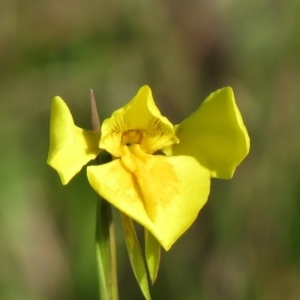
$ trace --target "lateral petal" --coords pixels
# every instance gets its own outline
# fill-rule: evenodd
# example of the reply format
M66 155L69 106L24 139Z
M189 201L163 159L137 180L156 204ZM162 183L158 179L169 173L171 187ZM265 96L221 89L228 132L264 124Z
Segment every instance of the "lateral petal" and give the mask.
M135 220L151 232L164 248L168 250L171 246L191 225L197 216L199 211L206 202L209 193L210 179L209 171L201 166L194 158L186 156L169 157L148 155L148 159L143 163L136 163L136 169L133 174L125 168L119 159L104 165L96 166L91 166L87 168L88 178L91 185L101 196L125 214Z
M98 145L100 137L100 133L82 129L74 125L73 119L69 109L63 100L59 97L54 97L52 101L51 108L50 131L50 145L47 162L51 166L59 173L62 183L67 184L81 169L87 162L95 158L100 151Z
M199 108L179 125L175 127L176 135L180 139L180 143L172 146L166 150L166 154L171 155L187 155L195 157L201 165L210 170L211 176L224 179L228 179L232 177L236 168L247 155L250 147L250 140L240 112L236 104L233 91L230 87L226 87L211 94L206 98Z

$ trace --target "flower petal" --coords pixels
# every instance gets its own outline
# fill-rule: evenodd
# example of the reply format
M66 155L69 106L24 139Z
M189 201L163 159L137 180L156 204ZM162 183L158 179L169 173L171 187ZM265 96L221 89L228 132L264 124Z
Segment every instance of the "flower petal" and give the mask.
M231 178L236 168L249 152L250 144L250 140L245 126L238 108L235 102L233 91L230 87L226 87L215 92L209 95L197 110L180 124L176 128L176 135L179 139L181 143L174 145L165 151L167 155L187 155L195 157L201 165L210 170L211 176L226 179Z
M199 211L206 202L209 193L210 179L209 171L201 166L193 157L183 156L172 157L147 155L148 157L147 161L143 163L136 163L136 169L134 174L125 168L121 160L118 159L106 164L98 166L91 166L87 168L88 178L91 185L102 197L108 201L118 209L148 229L166 250L189 228L197 216Z
M63 184L67 184L74 175L78 173L85 164L96 157L100 151L98 145L100 137L99 132L95 132L82 129L74 125L74 122L71 114L65 102L59 97L55 97L52 101L51 108L50 133L50 147L48 155L47 163L58 171Z
M123 107L114 112L111 118L104 120L101 131L102 135L99 148L104 149L116 157L120 157L120 150L117 146L121 145L122 137L122 133L129 131L139 130L144 134L140 144L144 151L148 153L152 153L164 147L166 147L179 141L174 134L174 130L173 126L166 117L162 116L160 112L156 106L152 96L151 89L147 86L143 86L132 100Z

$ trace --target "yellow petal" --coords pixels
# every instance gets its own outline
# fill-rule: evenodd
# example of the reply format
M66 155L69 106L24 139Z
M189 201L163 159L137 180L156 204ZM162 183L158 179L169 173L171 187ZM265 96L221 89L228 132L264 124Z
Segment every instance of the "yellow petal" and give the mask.
M160 112L156 106L152 96L151 89L147 86L143 86L132 100L123 107L114 112L111 118L104 120L101 131L102 135L99 148L104 149L116 157L121 156L119 147L122 141L122 135L129 131L137 131L137 137L140 137L141 141L135 141L136 143L140 143L144 151L148 153L152 153L164 147L166 147L179 141L174 134L174 130L173 126L166 117L162 116ZM122 142L126 144L126 140ZM130 144L130 138L128 142Z
M59 174L63 184L67 184L74 175L78 173L85 164L96 157L100 151L98 145L100 137L99 133L94 132L82 129L74 125L74 122L71 114L65 102L59 97L55 97L52 101L51 108L50 133L50 147L47 161L49 165L56 169Z
M180 124L176 128L176 136L180 139L180 143L171 147L165 151L167 155L187 155L195 157L201 165L210 170L211 176L226 179L231 178L236 168L249 152L250 144L250 140L245 126L238 108L235 102L233 91L230 87L226 87L215 92L209 95L197 110Z
M164 248L168 250L171 246L191 225L197 216L199 211L205 203L209 194L210 178L209 171L202 167L193 157L183 156L172 157L147 155L148 157L146 162L136 161L135 172L133 173L128 170L120 159L114 161L100 166L91 166L87 168L88 178L91 185L101 196L125 214L135 220L151 232Z

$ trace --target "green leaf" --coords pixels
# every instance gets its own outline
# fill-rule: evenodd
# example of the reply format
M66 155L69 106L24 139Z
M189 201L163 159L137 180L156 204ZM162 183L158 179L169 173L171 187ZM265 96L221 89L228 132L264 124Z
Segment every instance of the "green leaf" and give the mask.
M150 292L149 291L148 280L145 266L140 245L137 237L132 219L126 215L121 213L122 220L125 237L125 240L130 261L134 274L142 292L144 296L147 300L151 300Z
M146 229L145 230L145 252L146 260L151 280L152 284L154 284L155 280L156 280L159 268L160 263L161 249L160 245L156 238Z

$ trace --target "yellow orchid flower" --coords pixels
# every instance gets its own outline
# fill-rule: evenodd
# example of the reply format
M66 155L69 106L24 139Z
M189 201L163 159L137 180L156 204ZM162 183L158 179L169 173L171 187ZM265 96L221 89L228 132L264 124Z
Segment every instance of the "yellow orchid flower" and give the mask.
M231 178L236 168L249 152L250 143L248 134L239 111L236 105L232 89L228 87L218 90L207 97L198 110L178 125L174 127L166 117L162 116L155 104L149 86L143 86L129 103L115 112L102 123L101 133L82 129L76 127L69 109L60 97L56 97L52 100L50 134L50 146L48 162L59 174L63 184L67 184L74 175L89 161L93 159L102 151L108 151L114 158L111 162L96 166L87 166L87 176L92 187L105 199L122 212L146 228L166 250L190 227L208 198L211 177L224 178Z

